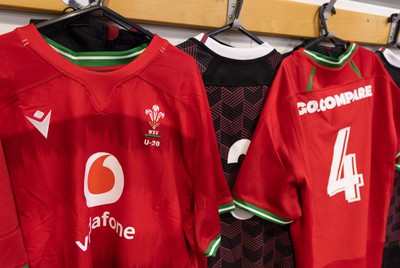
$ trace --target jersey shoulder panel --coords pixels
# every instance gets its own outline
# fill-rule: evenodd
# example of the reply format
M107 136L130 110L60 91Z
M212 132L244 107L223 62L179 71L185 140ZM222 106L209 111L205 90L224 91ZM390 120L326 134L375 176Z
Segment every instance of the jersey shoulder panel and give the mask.
M29 40L23 39L23 36L19 35L18 29L0 36L0 100L17 94L21 90L31 87L58 75L58 72L29 48Z
M375 53L386 69L398 87L400 87L400 58L398 57L392 52L388 49L383 47L376 51Z
M152 64L141 73L139 74L140 78L151 84L165 93L178 99L188 107L192 107L195 112L199 102L206 97L204 87L198 68L194 59L182 51L168 43L164 49L165 49ZM193 100L198 99L198 102Z
M209 51L205 50L203 45L198 40L194 38L190 38L182 43L178 44L177 47L178 48L189 55L195 59L198 66L199 71L200 71L202 75L207 69L209 65L212 61L214 57Z
M372 77L383 76L389 78L389 76L378 56L373 52L362 47L358 47L358 52L354 56L353 62L355 63L361 74L364 78L368 78Z

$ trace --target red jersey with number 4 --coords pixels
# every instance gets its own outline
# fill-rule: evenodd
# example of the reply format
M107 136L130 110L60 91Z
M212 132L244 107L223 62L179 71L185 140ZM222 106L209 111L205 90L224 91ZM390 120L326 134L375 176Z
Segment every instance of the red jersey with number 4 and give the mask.
M300 49L284 60L275 79L247 155L233 190L236 205L258 216L280 224L290 224L295 253L296 266L301 268L342 267L380 267L385 236L385 227L392 186L396 154L399 150L400 124L400 92L379 60L373 53L353 43L337 58L330 57L308 50Z
M62 51L53 49L41 36L32 24L0 37L0 134L1 140L0 173L0 267L20 267L28 262L31 267L206 267L206 256L216 254L220 240L220 226L218 208L231 207L232 200L220 163L208 102L199 72L194 60L156 35L145 50L133 61L110 72L97 72L80 67L64 58L71 56ZM105 55L93 54L101 59Z

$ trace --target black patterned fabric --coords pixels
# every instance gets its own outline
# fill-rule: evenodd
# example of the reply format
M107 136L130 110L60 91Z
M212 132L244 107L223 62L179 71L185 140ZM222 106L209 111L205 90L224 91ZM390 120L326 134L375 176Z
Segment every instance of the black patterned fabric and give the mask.
M245 154L241 154L233 160L228 160L231 147L239 141L250 141L257 124L271 84L278 66L282 60L282 56L276 50L272 50L267 54L261 57L250 59L233 59L233 57L222 57L194 37L177 46L182 50L193 57L197 62L204 81L211 110L223 168L230 188L234 185L237 175ZM285 268L294 267L294 259L289 232L289 226L279 226L254 216L246 220L238 220L229 213L221 214L221 230L222 236L221 245L216 257L208 257L208 268L237 268L280 267ZM241 49L237 49L239 54Z

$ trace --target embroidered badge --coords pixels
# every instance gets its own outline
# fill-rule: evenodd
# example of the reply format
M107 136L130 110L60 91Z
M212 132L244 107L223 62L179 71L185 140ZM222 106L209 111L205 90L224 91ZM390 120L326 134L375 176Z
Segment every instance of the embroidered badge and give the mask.
M156 104L152 106L152 109L146 109L145 114L149 116L150 118L149 124L152 128L153 129L149 129L147 134L145 134L145 137L144 144L150 146L160 146L160 143L159 139L161 139L161 135L157 129L160 125L160 119L165 117L164 113L160 111L160 107Z

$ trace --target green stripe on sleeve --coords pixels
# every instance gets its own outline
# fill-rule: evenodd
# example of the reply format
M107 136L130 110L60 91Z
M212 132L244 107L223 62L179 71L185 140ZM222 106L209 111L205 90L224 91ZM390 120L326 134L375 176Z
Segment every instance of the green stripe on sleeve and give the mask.
M215 239L211 241L211 242L204 254L204 255L208 257L211 256L215 256L218 249L221 243L221 237L219 234Z
M363 78L362 77L362 76L359 70L353 61L352 59L350 62L350 65L354 71L355 71L358 76L359 79Z
M270 221L279 225L284 225L288 224L292 222L292 220L288 220L280 217L274 214L260 208L244 201L234 197L234 201L235 205L242 209L255 215L266 220Z
M313 81L314 75L317 69L318 68L314 66L309 76L309 82L306 89L307 92L311 91L313 86Z
M218 210L219 214L221 214L232 211L236 208L235 207L234 203L231 203L227 204L219 206Z

